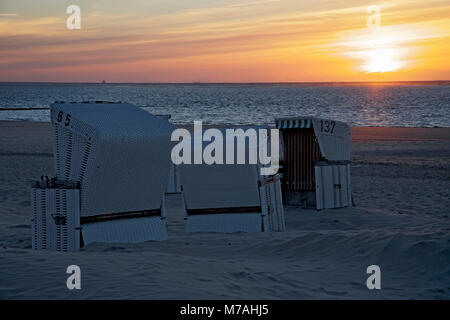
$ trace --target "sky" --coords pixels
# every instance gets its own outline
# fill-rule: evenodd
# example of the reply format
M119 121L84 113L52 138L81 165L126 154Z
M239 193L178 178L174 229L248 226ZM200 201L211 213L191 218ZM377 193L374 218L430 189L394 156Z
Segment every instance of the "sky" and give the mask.
M361 1L283 0L72 0L0 0L0 81L111 82L273 82L358 81L418 81L450 79L450 2L438 0ZM71 14L65 12L70 5L77 5L81 10L80 29L68 30L66 23Z

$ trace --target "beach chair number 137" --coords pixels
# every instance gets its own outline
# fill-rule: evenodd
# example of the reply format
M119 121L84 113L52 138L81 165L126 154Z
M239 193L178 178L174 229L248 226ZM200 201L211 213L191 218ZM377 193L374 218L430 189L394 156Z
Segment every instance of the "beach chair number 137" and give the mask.
M67 126L70 124L71 116L70 114L67 114L65 118L64 125ZM60 122L63 120L63 115L64 115L63 111L59 111L57 118L57 121Z
M320 119L321 127L321 132L332 134L334 134L333 133L335 126L335 121L321 120Z

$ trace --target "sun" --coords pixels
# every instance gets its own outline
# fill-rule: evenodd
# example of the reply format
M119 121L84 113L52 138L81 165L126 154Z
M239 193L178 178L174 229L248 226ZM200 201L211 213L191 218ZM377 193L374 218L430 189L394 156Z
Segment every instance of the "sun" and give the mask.
M377 73L392 72L396 71L400 69L401 65L397 58L398 52L393 48L384 48L382 49L371 49L362 52L362 56L364 63L361 67L367 73Z
M411 43L414 38L406 31L399 27L387 27L378 31L357 30L345 33L340 37L344 40L334 45L342 49L342 53L351 59L354 63L351 64L354 71L368 74L383 73L400 72L411 66L411 53L412 55Z

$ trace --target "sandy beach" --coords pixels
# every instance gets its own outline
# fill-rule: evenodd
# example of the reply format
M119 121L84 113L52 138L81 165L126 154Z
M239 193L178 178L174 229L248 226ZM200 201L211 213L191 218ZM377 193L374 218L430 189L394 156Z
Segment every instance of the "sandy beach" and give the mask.
M185 234L179 195L169 195L167 205L169 241L137 244L98 244L90 245L75 253L41 252L31 250L30 205L30 183L44 174L53 177L52 140L49 123L0 121L0 299L117 299L330 299L450 299L450 128L396 128L356 127L352 129L352 184L355 207L320 211L289 207L285 208L287 231L283 233L240 234ZM70 291L66 287L66 267L72 264L80 265L82 273L82 289ZM366 286L366 267L376 264L381 268L381 290L368 290Z

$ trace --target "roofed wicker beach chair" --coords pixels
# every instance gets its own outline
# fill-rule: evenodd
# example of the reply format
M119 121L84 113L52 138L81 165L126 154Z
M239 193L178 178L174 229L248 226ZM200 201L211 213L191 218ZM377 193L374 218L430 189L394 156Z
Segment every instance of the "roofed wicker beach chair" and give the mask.
M261 177L258 164L249 164L248 160L243 164L181 164L180 169L181 181L185 211L186 232L222 232L226 233L237 232L253 232L284 231L285 227L280 182L279 176ZM224 142L223 157L226 158L225 140ZM234 157L237 154L235 145Z
M277 127L280 131L282 174L282 187L284 203L288 205L311 207L318 209L336 208L352 206L352 199L350 167L351 127L346 123L329 119L310 117L295 117L293 118L280 118L275 121Z
M57 179L77 182L80 187L80 221L82 244L97 242L141 242L151 240L164 240L168 238L165 221L164 195L171 165L170 152L173 144L170 140L170 135L175 127L166 120L153 115L134 105L125 103L87 102L83 103L55 103L51 105L51 118L54 136L54 161Z

